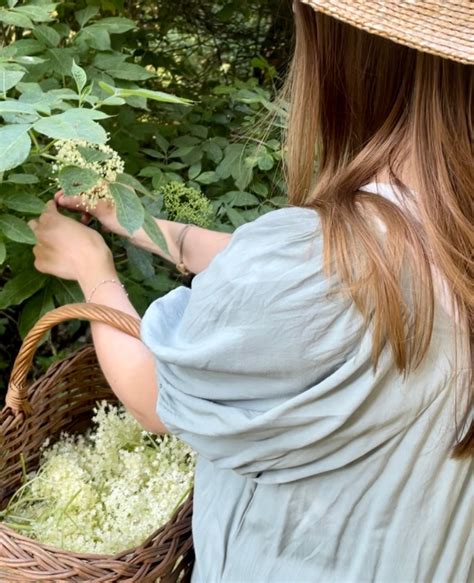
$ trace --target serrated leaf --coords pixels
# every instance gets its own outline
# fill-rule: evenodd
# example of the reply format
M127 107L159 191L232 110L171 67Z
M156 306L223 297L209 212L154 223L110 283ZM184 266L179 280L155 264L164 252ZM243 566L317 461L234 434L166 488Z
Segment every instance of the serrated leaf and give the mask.
M1 22L9 26L16 26L21 28L25 28L32 29L34 26L32 21L25 15L2 9L0 9L0 22Z
M16 167L23 163L28 157L31 147L31 140L28 131L31 126L23 124L16 124L7 126L0 128L0 172L6 171Z
M109 190L115 202L117 213L118 222L132 235L137 230L142 227L145 216L145 212L142 204L134 189L126 185L115 182L109 184Z
M0 214L0 230L6 238L19 243L34 245L36 241L34 234L26 223L16 216L8 214Z
M62 168L58 174L58 180L63 191L66 196L75 196L87 191L96 185L100 178L99 174L88 168L82 168L70 165Z
M16 86L20 80L24 77L25 73L26 72L13 70L5 69L0 69L0 93L6 93L10 89Z
M0 264L1 266L4 262L6 258L6 246L3 240L0 240Z
M10 209L20 213L31 214L40 214L44 209L44 202L34 195L27 193L5 193L0 195L0 202Z
M76 20L82 29L89 20L96 16L99 12L99 7L95 6L88 6L83 9L76 12L75 15Z
M146 211L144 221L143 228L145 232L156 245L167 254L169 255L169 251L167 243L165 238L158 226L155 219Z
M76 64L75 60L73 59L71 70L71 72L76 83L78 89L78 93L81 94L87 82L87 74L83 68Z
M45 314L55 308L52 293L48 286L47 286L34 294L26 303L21 313L19 323L19 329L20 335L23 339L38 320Z
M107 135L103 127L91 119L89 114L83 112L87 110L71 109L59 114L46 118L40 120L34 124L34 129L40 133L55 139L67 139L78 140L82 139L95 144L104 144L107 140Z
M37 292L44 285L47 280L47 276L36 271L26 270L8 281L0 292L0 309L4 309L10 306L19 304Z
M45 25L38 25L34 26L32 32L36 39L43 44L48 47L52 47L53 48L58 46L60 42L61 38L60 34L53 28Z
M131 81L143 81L151 78L155 76L155 74L151 73L144 68L139 65L125 62L120 65L119 67L107 70L107 73L112 77L116 79L126 80Z

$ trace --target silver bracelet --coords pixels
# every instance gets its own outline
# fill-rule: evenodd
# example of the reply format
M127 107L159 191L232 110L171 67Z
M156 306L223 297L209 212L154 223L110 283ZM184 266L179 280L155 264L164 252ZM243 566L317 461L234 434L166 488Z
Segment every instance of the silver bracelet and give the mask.
M85 303L90 303L95 292L103 285L107 283L114 283L120 285L124 291L126 287L119 281L115 279L107 279L100 282L94 287ZM125 291L125 292L127 296L128 296L127 292Z

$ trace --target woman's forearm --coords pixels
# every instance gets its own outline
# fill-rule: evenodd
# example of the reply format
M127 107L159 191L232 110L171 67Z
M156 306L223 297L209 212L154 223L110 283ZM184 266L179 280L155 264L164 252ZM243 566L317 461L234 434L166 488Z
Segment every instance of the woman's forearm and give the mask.
M106 324L92 323L91 327L96 354L102 370L112 390L128 410L146 430L156 433L167 433L167 428L163 425L156 412L159 385L154 357L142 342ZM140 318L124 291L119 285L110 282L99 285L101 281L119 279L112 263L111 264L106 266L94 266L80 277L79 282L86 299L93 291L93 302L120 310L137 318Z
M183 244L183 261L187 268L193 273L198 273L205 270L216 254L223 250L228 243L232 235L228 233L221 232L205 229L194 225L186 232ZM166 253L151 240L142 228L129 238L130 242L137 246L147 250L164 258L176 264L179 259L179 251L177 243L179 235L185 224L177 222L160 219L154 219L164 236L167 242L169 253Z

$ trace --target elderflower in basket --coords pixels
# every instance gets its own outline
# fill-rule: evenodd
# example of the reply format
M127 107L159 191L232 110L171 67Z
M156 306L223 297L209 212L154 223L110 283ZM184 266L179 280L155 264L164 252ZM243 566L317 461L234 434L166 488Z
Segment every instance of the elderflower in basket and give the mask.
M195 460L195 453L175 436L168 435L158 436L147 433L123 407L102 402L94 410L94 428L83 435L71 436L64 433L54 445L44 444L39 470L24 476L25 482L11 499L8 506L0 515L5 525L37 541L70 551L100 554L113 554L139 545L153 532L168 521L192 489Z

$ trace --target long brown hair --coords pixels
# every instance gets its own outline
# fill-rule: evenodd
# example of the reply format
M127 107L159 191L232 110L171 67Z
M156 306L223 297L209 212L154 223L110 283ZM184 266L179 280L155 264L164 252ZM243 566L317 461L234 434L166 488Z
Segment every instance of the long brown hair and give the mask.
M473 67L410 49L357 29L295 2L296 44L286 89L290 106L286 145L286 167L290 205L317 208L323 224L326 267L334 265L366 320L373 325L373 361L375 366L385 343L390 346L398 369L406 374L421 363L430 345L434 316L433 264L447 282L459 322L473 330L473 256L474 240L473 217ZM407 201L413 194L401 180L399 170L408 159L417 170L416 218L382 197L358 190L381 170L388 167L390 181ZM453 451L454 457L464 457L474 452L474 428L460 430ZM414 286L409 299L401 288L401 276L407 265L420 285ZM387 228L383 242L376 233L369 215L378 216Z

